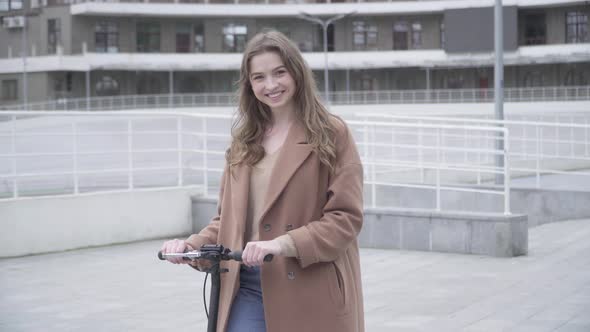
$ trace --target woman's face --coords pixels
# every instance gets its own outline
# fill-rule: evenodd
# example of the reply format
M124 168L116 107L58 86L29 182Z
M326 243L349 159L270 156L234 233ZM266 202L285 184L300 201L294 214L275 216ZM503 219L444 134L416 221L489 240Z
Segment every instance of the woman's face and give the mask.
M279 110L293 110L294 105L294 101L293 97L295 93L296 85L294 80L278 54L274 52L267 52L253 56L250 61L250 75L249 79L252 87L253 92L257 99L270 107L272 111Z

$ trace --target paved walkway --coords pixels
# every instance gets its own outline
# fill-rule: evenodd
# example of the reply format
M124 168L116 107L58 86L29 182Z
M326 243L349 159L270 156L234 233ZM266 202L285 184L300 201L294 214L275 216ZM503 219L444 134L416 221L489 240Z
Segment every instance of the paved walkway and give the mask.
M367 332L396 331L586 331L590 331L590 219L545 225L530 230L530 255L511 259L437 253L362 249L362 256ZM155 255L162 241L148 241L138 243L80 250L21 258L0 260L0 331L206 331L206 323L202 302L203 275L190 269L158 261Z

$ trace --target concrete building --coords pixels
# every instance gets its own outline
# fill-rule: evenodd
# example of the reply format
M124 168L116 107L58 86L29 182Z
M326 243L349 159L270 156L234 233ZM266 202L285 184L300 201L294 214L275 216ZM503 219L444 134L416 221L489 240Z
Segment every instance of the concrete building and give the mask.
M18 104L24 102L23 89L27 88L28 102L99 96L170 93L212 93L234 91L242 52L246 41L263 28L273 28L283 32L295 41L316 73L319 86L323 88L323 40L321 27L297 17L302 13L326 18L341 14L354 13L336 22L328 30L330 85L332 91L396 90L415 89L480 89L493 87L493 0L451 0L352 2L345 0L146 0L139 2L132 0L97 1L75 0L2 0L0 4L1 25L0 32L0 57L1 105ZM590 4L585 0L504 0L505 87L561 86L586 86L590 84L590 37L589 28Z

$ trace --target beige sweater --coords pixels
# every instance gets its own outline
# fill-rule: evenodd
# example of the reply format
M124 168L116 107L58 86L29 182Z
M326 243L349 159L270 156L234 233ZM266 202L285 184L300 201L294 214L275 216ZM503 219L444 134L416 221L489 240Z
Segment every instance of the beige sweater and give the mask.
M267 154L256 164L252 168L249 187L248 210L246 221L245 238L246 242L254 241L258 241L259 237L258 231L260 223L261 212L264 207L266 194L274 164L279 154L280 149L271 154ZM281 255L289 257L297 257L297 250L294 242L290 235L286 234L275 239L279 244L281 248Z

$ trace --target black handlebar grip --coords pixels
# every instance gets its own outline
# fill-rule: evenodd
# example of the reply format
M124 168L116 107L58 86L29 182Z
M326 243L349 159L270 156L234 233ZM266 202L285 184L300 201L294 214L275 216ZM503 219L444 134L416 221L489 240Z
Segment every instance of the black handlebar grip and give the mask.
M161 260L166 260L166 258L164 258L161 251L159 251L158 254L158 258Z
M233 260L242 262L242 251L233 251L228 254L228 257ZM269 254L264 257L264 262L271 262L273 259L274 255L270 254Z

